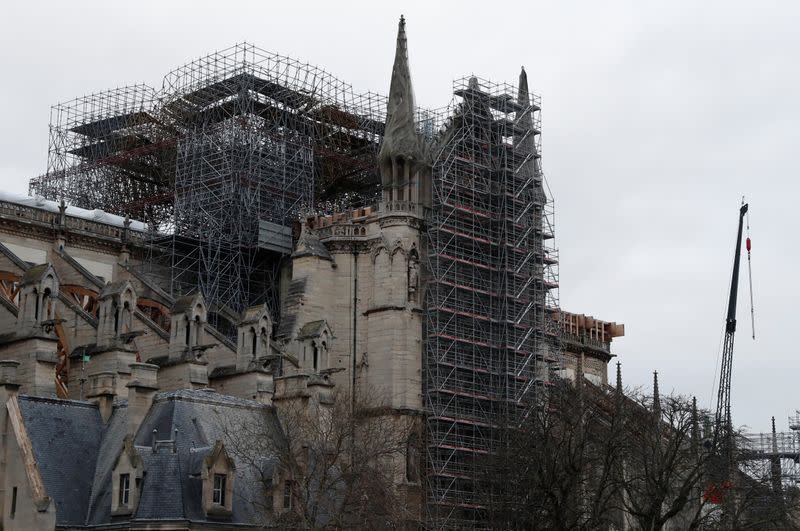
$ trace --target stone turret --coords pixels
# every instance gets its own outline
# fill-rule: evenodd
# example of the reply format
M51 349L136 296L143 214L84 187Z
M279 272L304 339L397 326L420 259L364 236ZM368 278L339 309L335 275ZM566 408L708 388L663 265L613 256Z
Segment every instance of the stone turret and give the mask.
M102 290L99 297L100 302L97 333L97 346L103 348L126 342L126 336L132 332L133 314L136 308L137 299L136 294L129 280L120 280L106 285Z
M59 289L59 279L51 264L41 264L32 267L25 272L20 282L19 291L19 306L14 331L3 335L0 348L0 358L19 362L17 372L22 393L35 396L52 396L56 394L55 379L56 367L59 360L57 352L59 347L58 334L60 322L57 316L57 305Z
M272 322L266 305L262 305L251 307L246 309L238 326L237 356L236 369L242 371L262 364L270 353L270 339L272 331Z
M31 332L42 327L42 324L55 318L55 302L58 296L59 286L58 278L51 264L39 264L25 272L20 282L19 295L19 310L17 322L17 333L22 334Z
M205 302L201 294L196 294L184 296L177 299L171 311L171 335L169 351L170 360L182 359L193 353L198 359L202 357L205 340L205 326L207 318L207 311Z
M169 346L169 354L167 359L149 360L160 365L159 385L163 390L189 388L200 388L207 387L209 383L208 372L208 363L206 351L217 345L206 341L207 308L204 299L200 293L179 297L173 305L171 312L171 334Z
M409 67L404 18L401 16L398 29L397 44L388 100L385 133L378 157L383 189L382 203L385 210L422 213L420 207L431 207L431 166L425 143L416 131L414 98Z
M110 413L114 396L123 399L127 398L127 386L131 373L130 364L137 362L137 349L134 338L143 332L133 330L133 317L137 302L137 295L131 283L125 279L106 284L99 296L98 322L96 344L79 346L71 354L74 364L80 361L80 371L71 372L70 399L97 398L105 420ZM88 380L88 388L84 389L84 385Z

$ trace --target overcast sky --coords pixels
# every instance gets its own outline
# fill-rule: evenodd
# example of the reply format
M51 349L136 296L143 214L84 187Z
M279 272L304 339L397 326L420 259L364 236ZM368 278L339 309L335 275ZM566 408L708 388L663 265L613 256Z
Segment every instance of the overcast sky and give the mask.
M235 2L231 1L43 2L5 2L0 27L0 187L25 193L28 179L45 171L50 105L89 93L141 82L159 87L166 72L199 56L244 41L321 66L361 91L388 92L398 15L406 15L412 73L419 105L437 108L449 102L452 79L470 74L515 83L521 64L526 67L532 89L543 97L543 164L557 204L557 239L561 260L561 302L564 309L626 324L626 336L614 342L626 385L652 386L652 370L659 370L661 389L696 395L703 406L712 406L740 196L750 201L757 341L750 340L749 305L744 269L734 361L732 398L734 422L766 431L772 414L784 430L787 416L799 407L796 305L800 299L797 277L800 186L796 170L800 97L800 2L530 2L377 2Z

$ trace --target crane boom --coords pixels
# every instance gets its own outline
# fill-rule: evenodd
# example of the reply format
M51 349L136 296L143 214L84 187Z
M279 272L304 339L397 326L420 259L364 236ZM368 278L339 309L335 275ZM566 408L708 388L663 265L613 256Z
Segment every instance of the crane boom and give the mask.
M717 472L720 476L720 480L725 481L729 480L733 464L733 440L730 399L731 399L731 380L734 338L736 327L736 311L743 225L744 218L748 210L748 204L743 204L740 209L736 245L735 249L731 285L728 303L725 330L715 421L714 445L717 455L720 468Z

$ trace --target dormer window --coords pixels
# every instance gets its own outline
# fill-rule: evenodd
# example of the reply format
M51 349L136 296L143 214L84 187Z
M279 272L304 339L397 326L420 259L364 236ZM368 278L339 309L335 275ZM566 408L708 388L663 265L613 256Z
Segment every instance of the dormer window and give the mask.
M120 506L126 506L129 504L130 492L130 474L120 474L119 479L119 498L118 502Z
M142 463L137 451L133 445L132 438L128 435L124 440L123 446L112 471L111 515L128 515L135 512L141 492L141 483L143 472Z
M225 498L226 482L227 476L224 474L214 474L213 482L212 499L212 503L217 505L224 506L225 504Z
M232 516L232 503L235 474L235 465L226 452L222 442L218 440L212 448L204 450L207 454L203 460L199 473L203 480L203 503L206 514L218 517L228 518Z

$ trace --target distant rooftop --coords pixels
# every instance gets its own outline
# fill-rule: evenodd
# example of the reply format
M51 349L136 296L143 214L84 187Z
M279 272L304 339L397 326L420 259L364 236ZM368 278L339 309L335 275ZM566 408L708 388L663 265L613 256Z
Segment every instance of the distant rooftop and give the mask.
M0 190L0 201L12 203L23 206L31 207L55 213L59 213L59 203L55 201L50 200L39 197L33 197L29 195ZM89 220L108 225L124 228L125 217L109 213L99 209L89 210L77 207L68 204L66 210L66 215L73 217ZM146 223L131 219L129 229L145 233L148 229Z

